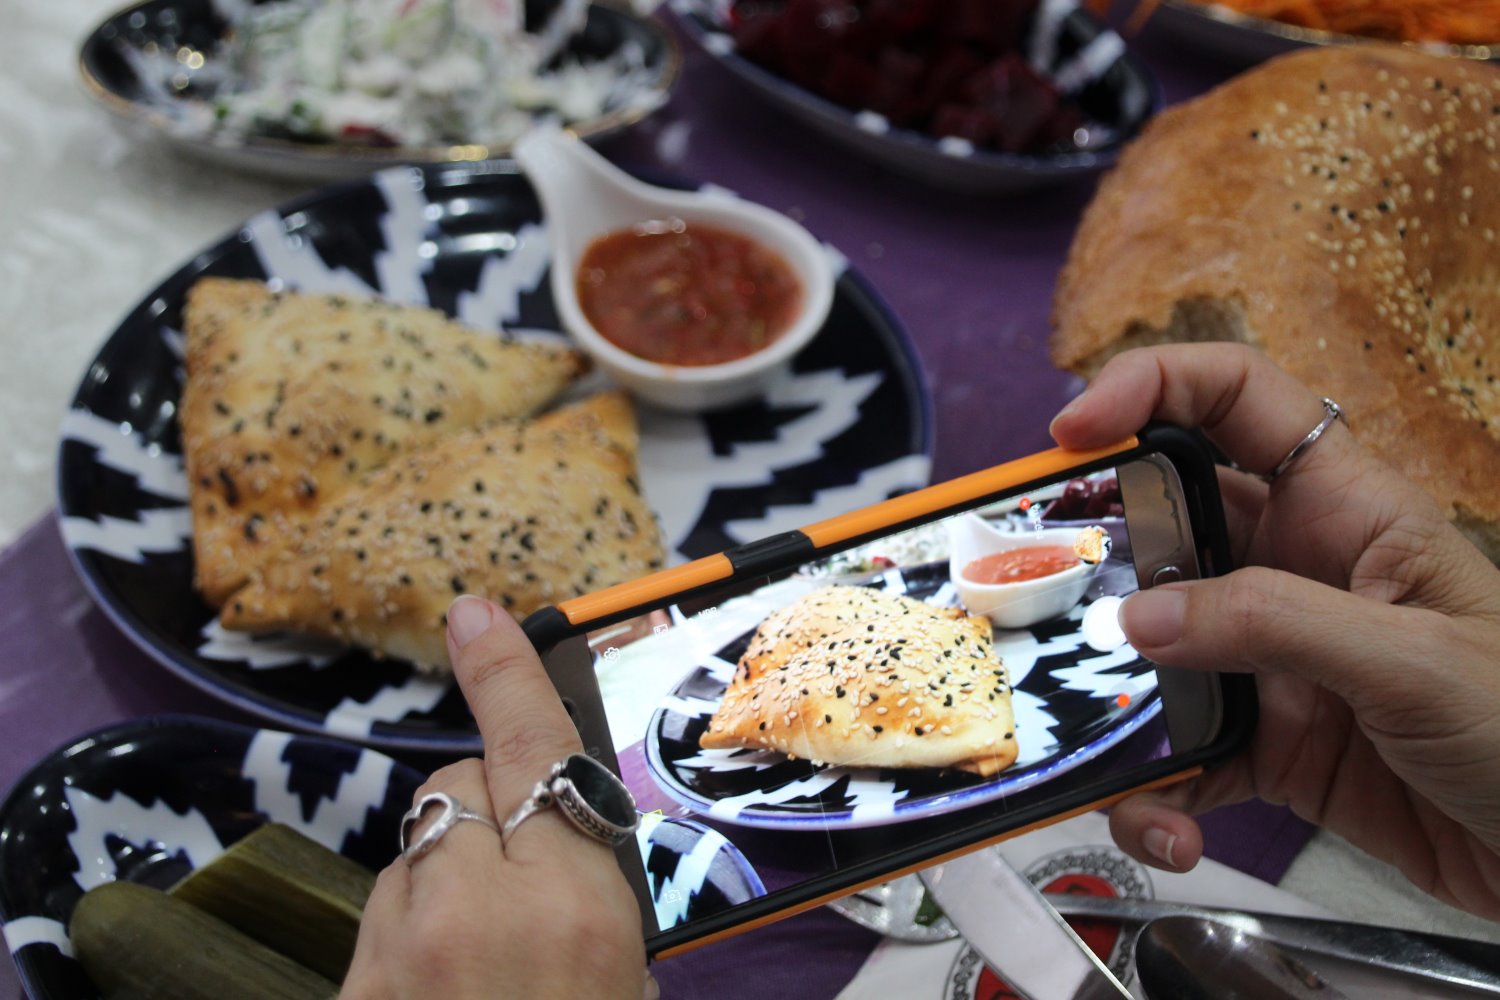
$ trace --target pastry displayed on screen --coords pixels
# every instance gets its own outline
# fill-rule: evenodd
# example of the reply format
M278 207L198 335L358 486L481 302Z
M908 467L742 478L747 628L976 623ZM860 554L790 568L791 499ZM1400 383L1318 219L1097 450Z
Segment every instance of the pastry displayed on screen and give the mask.
M205 277L189 291L184 317L186 379L179 416L191 496L196 583L206 600L218 607L289 529L354 482L404 453L465 429L538 413L589 367L585 356L571 348L513 341L458 325L436 310L370 299L274 291L263 282Z
M863 587L833 586L817 590L767 618L757 630L699 744L706 749L756 747L832 765L902 768L953 768L991 777L1014 762L1018 754L1008 673L993 648L991 626L987 619Z
M636 467L638 433L631 404L622 392L609 392L535 418L462 433L402 457L367 476L320 510L316 521L277 541L247 585L228 599L220 615L225 628L252 631L287 630L333 638L407 660L425 670L446 671L445 613L458 594L472 593L491 598L520 619L538 608L646 574L662 565L663 550L655 517L640 493Z
M815 591L768 616L754 633L740 661L736 677L750 680L778 669L797 655L813 647L847 625L867 619L880 617L927 616L964 617L964 612L957 608L940 608L922 601L863 586L828 586Z

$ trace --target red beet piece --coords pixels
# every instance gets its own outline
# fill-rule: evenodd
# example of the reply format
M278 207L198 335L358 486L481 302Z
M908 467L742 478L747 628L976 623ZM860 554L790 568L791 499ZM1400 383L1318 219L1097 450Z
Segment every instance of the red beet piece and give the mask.
M835 53L824 76L819 90L822 95L837 103L856 110L869 106L871 96L881 84L876 69L849 52L841 51Z
M969 79L968 98L976 107L988 111L999 123L994 140L996 147L1009 152L1018 152L1027 147L1058 108L1059 94L1053 85L1034 71L1019 54L1012 53L991 63Z
M904 126L912 122L919 109L916 102L920 91L920 83L925 66L922 56L888 45L876 58L874 68L877 84L868 96L868 107L890 119L892 123Z
M949 44L939 49L929 60L929 67L922 86L919 102L924 114L934 114L939 105L947 103L962 103L962 95L966 80L981 68L982 62L970 47L960 44Z
M778 3L738 3L733 7L730 28L737 52L746 58L778 74L783 74L782 57L782 5Z
M786 76L803 86L814 90L835 53L842 50L844 39L861 17L858 8L848 0L789 0L784 10L781 31L783 65Z
M879 29L887 39L900 39L911 40L914 36L935 26L945 12L948 0L866 0L864 6L866 16L871 25Z

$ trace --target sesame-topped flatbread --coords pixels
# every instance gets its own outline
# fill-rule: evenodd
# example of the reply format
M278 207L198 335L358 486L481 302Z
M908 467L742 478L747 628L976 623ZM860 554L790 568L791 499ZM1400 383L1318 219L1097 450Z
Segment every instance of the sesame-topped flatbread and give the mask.
M1014 763L1018 755L1007 670L994 652L989 620L866 588L834 586L807 595L785 612L770 616L759 628L699 743L705 749L757 747L833 765L902 768L956 768L989 777ZM750 651L774 649L783 630L789 637L790 654L779 660ZM795 623L819 615L835 625L808 634Z
M282 539L247 585L227 600L220 617L225 628L254 631L289 630L338 639L436 671L448 671L444 626L447 607L458 593L475 593L492 599L520 618L546 605L642 575L662 565L663 551L655 518L640 494L635 464L638 440L633 411L625 395L612 391L537 418L459 434L429 448L403 456L345 491L295 537Z
M265 551L294 524L351 483L405 451L461 430L538 412L589 367L585 356L567 347L515 342L456 324L438 311L375 300L273 291L262 282L205 277L190 289L184 314L187 377L179 416L190 490L197 585L215 607L240 585Z

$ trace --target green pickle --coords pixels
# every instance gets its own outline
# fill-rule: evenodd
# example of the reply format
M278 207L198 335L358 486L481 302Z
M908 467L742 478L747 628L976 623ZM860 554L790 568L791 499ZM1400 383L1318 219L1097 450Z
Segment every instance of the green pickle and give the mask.
M190 874L170 890L171 895L227 923L249 937L335 982L341 982L352 959L362 910L374 886L375 876L362 866L321 845L286 825L271 822L253 831L207 865Z
M327 978L261 944L222 921L166 893L134 883L117 881L98 886L81 897L70 918L69 933L76 955L107 1000L319 1000L336 997L339 987Z

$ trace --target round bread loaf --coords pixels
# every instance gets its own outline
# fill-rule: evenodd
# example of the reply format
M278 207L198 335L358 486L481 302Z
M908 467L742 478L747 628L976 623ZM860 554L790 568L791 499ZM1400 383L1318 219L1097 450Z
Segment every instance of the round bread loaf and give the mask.
M1436 56L1392 45L1310 49L1275 60L1155 119L1104 180L1076 235L1054 302L1053 360L1060 366L1090 376L1112 355L1131 347L1168 342L1232 340L1256 345L1314 391L1340 401L1358 438L1433 495L1456 524L1495 560L1500 561L1500 360L1493 346L1500 330L1500 73L1485 64Z

